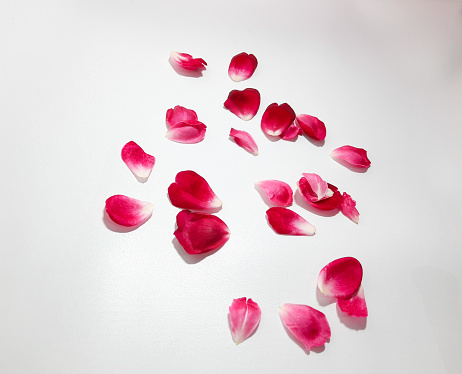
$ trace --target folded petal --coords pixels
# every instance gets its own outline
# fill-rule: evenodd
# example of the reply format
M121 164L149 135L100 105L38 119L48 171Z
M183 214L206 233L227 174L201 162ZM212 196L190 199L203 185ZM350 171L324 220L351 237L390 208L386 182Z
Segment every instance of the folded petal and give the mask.
M270 136L279 136L285 132L288 128L294 121L296 116L292 108L286 103L279 105L276 103L271 103L267 108L263 114L261 122L261 127L264 133Z
M205 253L221 247L229 240L230 234L229 228L227 226L220 218L210 214L198 213L194 213L187 210L183 210L176 216L177 229L174 233L175 236L187 253L191 255Z
M148 178L152 170L155 163L155 157L144 152L144 150L137 144L133 141L129 141L122 149L121 154L122 159L127 166L133 174L140 178Z
M234 299L232 304L229 308L229 315L233 340L237 346L238 345L252 335L257 328L259 324L261 316L261 310L257 303L250 299L244 298Z
M305 114L301 114L296 116L296 121L299 127L310 137L316 140L324 140L326 136L326 129L325 124L316 117Z
M254 155L258 155L258 147L252 136L248 133L244 131L236 130L232 128L231 127L230 134L230 138L231 136L237 145L238 145L250 153Z
M180 143L190 144L197 143L201 141L205 138L206 127L203 123L199 122L192 123L184 122L179 122L168 129L166 133L166 137L170 140Z
M301 128L299 128L295 121L281 134L281 138L288 141L296 139L298 136L302 134L302 132Z
M293 191L290 186L286 183L281 181L275 180L266 180L255 183L255 185L261 188L269 200L274 204L278 206L286 207L292 205L293 201Z
M108 215L113 222L122 226L131 227L140 225L146 222L151 217L153 209L153 205L151 203L142 201L122 195L114 195L106 200L105 209Z
M170 54L171 59L177 64L184 69L189 70L199 70L197 71L205 70L206 68L207 63L201 58L194 58L190 55L189 54L172 51Z
M364 295L363 287L361 285L359 289L356 295L355 295L349 299L340 299L342 298L337 299L337 303L340 309L345 313L351 316L356 317L368 317L368 312L367 307Z
M356 201L352 199L350 195L344 192L342 201L340 205L340 209L341 211L344 215L355 223L358 224L359 220L359 213L357 209L356 208Z
M258 64L256 57L252 54L248 54L243 52L232 58L229 66L228 73L229 77L234 81L237 82L245 80L252 76Z
M298 183L300 192L305 199L311 202L317 202L321 200L329 198L333 196L333 191L328 188L328 183L323 180L319 175L312 173L303 173L301 178Z
M357 292L362 282L363 270L359 261L352 257L345 257L333 261L324 267L320 272L318 279L318 286L321 292L327 296L337 297L338 298L349 299Z
M331 157L335 159L343 160L351 165L361 168L367 168L371 165L371 161L367 158L367 151L361 148L357 148L352 146L346 145L347 146L340 147L336 149L331 153Z
M291 333L309 350L313 347L322 346L331 338L331 330L325 315L321 312L307 305L291 304L286 303L279 307L279 314L282 321Z
M166 123L169 128L181 122L192 123L198 122L198 117L195 111L178 105L172 109L168 109L166 115Z
M316 231L315 227L298 214L289 209L281 207L272 207L266 211L268 222L273 229L276 233L284 235L303 236L310 236L314 235Z
M306 202L313 207L319 210L325 211L329 211L333 210L338 209L342 201L342 196L338 190L338 188L331 184L327 183L327 189L325 195L321 199L316 201L316 199L323 195L325 188L321 182L317 183L316 176L312 179L305 177L311 175L306 172L298 182L298 186L300 193ZM308 179L310 179L312 183L311 185ZM311 174L313 176L317 174Z
M222 206L222 202L213 191L205 179L194 171L188 170L186 171L181 171L176 175L175 182L170 185L168 189L169 198L172 204L177 207L183 209L189 209L203 211L205 210L216 209Z
M240 118L246 121L250 120L255 116L258 111L260 104L260 94L258 90L252 88L248 88L242 91L236 90L232 90L229 94L227 99L224 103L224 107Z

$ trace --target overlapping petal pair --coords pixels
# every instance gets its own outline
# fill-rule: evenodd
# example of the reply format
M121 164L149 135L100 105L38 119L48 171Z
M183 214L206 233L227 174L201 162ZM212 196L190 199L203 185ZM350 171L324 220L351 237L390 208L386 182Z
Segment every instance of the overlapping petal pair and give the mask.
M204 139L206 131L206 125L199 121L196 112L190 109L177 105L172 109L168 109L166 115L166 121L168 129L166 135L168 139L176 142L188 144L198 143Z

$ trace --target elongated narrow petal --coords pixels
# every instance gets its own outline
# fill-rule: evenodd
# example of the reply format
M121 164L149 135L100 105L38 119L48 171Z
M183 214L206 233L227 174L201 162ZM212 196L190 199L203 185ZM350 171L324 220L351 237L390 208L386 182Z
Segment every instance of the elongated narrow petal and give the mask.
M338 298L337 303L340 309L345 313L351 316L356 317L368 317L368 312L367 307L365 299L363 287L361 286L359 290L356 295L355 295L349 299L344 299Z
M254 155L258 155L258 147L255 141L252 136L248 133L244 131L236 130L233 128L231 128L230 133L230 138L231 136L237 145L238 145L250 153Z
M172 51L170 54L171 59L177 64L184 69L189 70L195 70L199 71L207 69L206 68L207 63L201 58L194 58L190 55L189 54Z
M371 163L367 156L367 151L361 148L357 148L349 145L345 145L336 149L331 153L331 157L335 159L343 160L351 165L361 168L366 168L370 167Z
M298 183L300 191L303 197L311 202L317 202L321 200L329 198L333 196L333 191L328 188L328 183L323 180L319 175L312 173L303 173L301 178Z
M151 217L153 209L153 205L148 202L142 201L123 195L115 195L110 197L106 200L105 209L108 215L113 222L122 226L131 227L140 225L146 222Z
M267 108L263 114L261 122L261 127L263 132L270 136L279 136L284 133L287 129L293 122L296 116L292 108L286 103L279 105L276 103L271 103Z
M121 154L122 159L129 169L134 174L140 178L148 178L152 170L155 163L155 157L144 152L144 150L137 144L133 141L129 141L122 149Z
M261 188L265 194L268 199L274 204L278 206L285 207L292 205L293 201L293 191L291 187L286 183L281 181L275 180L266 180L255 183L255 185Z
M228 74L231 79L236 82L242 81L250 78L253 74L256 69L258 62L256 58L253 54L249 54L242 52L232 58L228 70Z
M352 199L350 195L344 192L342 201L340 205L340 209L343 214L352 221L357 224L358 224L359 220L359 213L357 209L356 208L356 201Z
M315 227L298 214L289 209L281 207L272 207L266 211L268 222L273 229L276 233L284 235L303 236L310 236L314 235L316 231Z
M229 239L230 233L228 226L219 218L210 214L198 213L194 213L187 210L183 210L176 216L177 230L173 233L187 253L192 255L205 253L222 247Z
M299 127L310 137L316 140L320 141L325 139L326 135L326 129L325 124L316 117L305 114L301 114L296 116L296 121Z
M198 116L194 110L188 109L182 106L177 105L172 109L168 109L166 113L166 123L169 128L181 122L194 123L198 122Z
M229 94L227 99L224 103L224 107L243 120L247 121L251 119L255 116L258 111L260 104L260 94L258 90L252 88L248 88L242 91L236 90L232 90Z
M252 335L258 327L261 317L261 310L257 303L250 299L244 298L234 299L232 304L229 308L229 315L233 340L237 346Z
M321 292L327 296L331 296L339 298L348 299L352 297L358 290L362 282L363 270L361 264L356 258L350 257L344 257L333 261L324 267L320 272L318 279L318 286Z
M216 209L222 206L222 202L216 195L204 178L195 172L190 170L182 171L176 175L175 182L170 185L168 189L168 193L171 203L175 206L182 209L189 209L203 211L205 210Z
M197 143L201 141L205 138L206 128L204 124L200 122L190 123L185 122L181 122L172 126L168 129L166 133L166 137L170 140L180 143L191 144Z
M288 141L296 139L298 136L302 134L302 132L301 128L298 127L295 121L281 134L281 138Z
M279 314L282 321L289 331L309 350L314 347L321 346L325 344L331 337L331 330L325 315L321 312L307 305L293 304L286 303L279 307Z

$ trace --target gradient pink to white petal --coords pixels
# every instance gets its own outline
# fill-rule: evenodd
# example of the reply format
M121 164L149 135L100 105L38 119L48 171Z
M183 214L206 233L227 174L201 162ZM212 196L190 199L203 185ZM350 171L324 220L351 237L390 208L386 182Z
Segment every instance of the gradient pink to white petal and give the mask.
M300 114L296 116L296 122L301 129L310 137L316 140L320 141L325 139L326 135L326 129L325 124L316 117L305 114Z
M121 154L122 159L127 166L134 175L140 178L147 179L151 173L155 163L155 157L144 152L144 151L138 144L133 141L129 141L122 149Z
M168 139L175 142L187 144L193 144L201 142L205 137L207 127L201 122L190 123L184 122L179 122L168 129L165 136Z
M269 225L272 227L275 232L282 235L303 236L313 236L316 232L316 228L305 219L293 211L289 209L282 207L273 207L268 209L266 213Z
M194 123L198 122L198 117L195 111L182 106L176 105L175 107L167 110L166 115L166 123L169 128L181 122Z
M359 215L360 215L357 209L356 208L356 201L352 199L350 195L345 192L343 194L342 202L340 205L340 211L348 218L355 223L358 224L359 220Z
M153 210L153 204L135 199L124 195L115 195L107 198L105 205L105 210L112 221L122 226L129 227L137 226L143 224L151 217Z
M253 88L247 88L241 91L237 90L232 90L229 94L227 99L224 103L224 107L234 114L240 118L245 121L249 121L257 114L260 104L260 95L259 91Z
M199 71L207 69L206 68L207 63L201 58L192 58L194 57L188 54L172 51L170 53L171 60L184 69L189 70L195 70Z
M252 335L256 330L260 322L261 316L261 312L260 308L256 302L249 298L244 297L242 298L234 299L231 306L229 308L229 318L231 326L232 338L236 345L241 343Z
M313 173L302 173L302 178L308 183L302 183L305 181L299 180L299 189L302 184L301 190L302 196L310 200L311 202L315 202L332 197L334 192L328 188L328 184L318 175ZM306 186L306 188L303 187Z
M239 82L250 78L253 74L256 69L258 62L256 58L253 54L249 54L242 52L232 58L228 70L228 74L231 79L236 82Z
M341 311L353 317L368 317L368 311L365 299L363 287L361 285L360 288L356 295L355 295L349 299L344 299L338 298L337 303Z
M229 136L232 137L236 144L250 153L254 155L258 155L258 147L255 141L251 135L248 132L244 131L237 130L233 128L231 128Z
M371 163L367 156L367 152L365 149L353 147L353 146L346 145L336 149L330 154L332 158L342 160L353 166L360 168L366 168L370 167Z
M344 257L332 261L321 270L318 277L318 288L324 295L329 296L346 299L351 298L358 290L362 282L363 270L359 261L353 257Z
M255 187L256 186L262 189L269 201L277 206L286 207L292 205L293 201L293 191L291 187L287 183L277 180L264 180L255 183Z

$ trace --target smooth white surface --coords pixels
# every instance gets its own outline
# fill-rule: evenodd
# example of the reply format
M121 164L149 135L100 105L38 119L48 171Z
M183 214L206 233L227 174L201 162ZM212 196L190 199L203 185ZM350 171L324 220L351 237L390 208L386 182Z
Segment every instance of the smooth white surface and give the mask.
M1 169L2 178L0 256L0 372L5 373L320 373L458 373L462 364L462 255L461 173L462 147L462 3L458 1L234 1L230 2L202 1L1 1L0 6L0 123L2 128ZM288 237L276 235L265 222L266 206L252 184L261 179L280 179L294 187L302 172L315 172L353 197L361 214L359 226L342 216L319 217L295 203L292 208L318 228L315 237ZM172 244L177 211L165 194L177 171L191 169L205 177L225 205L218 215L231 227L231 239L221 250L197 263ZM317 273L329 260L352 255L362 262L365 273L363 282L370 315L366 326L339 319L335 304L320 306L316 294ZM328 125L325 146L317 147L303 137L294 142L269 142L258 127L263 111L271 102L288 102L296 112L316 115ZM333 337L322 352L307 354L287 336L277 314L278 306L287 302L308 304L327 314ZM155 204L153 218L134 232L122 233L110 231L103 222L104 199L119 192ZM194 145L177 144L165 139L165 111L177 104L194 109L208 128L204 142ZM263 310L261 325L254 336L237 347L232 343L226 312L234 297L251 296ZM132 139L158 159L148 183L140 184L120 159L121 146ZM262 96L261 110L251 122L243 122L222 107L230 89L258 88ZM373 166L365 173L354 173L330 159L329 152L345 143L367 149ZM170 49L204 58L209 65L201 78L179 76L168 63ZM260 62L254 77L236 84L226 75L231 56L244 51L255 54ZM248 131L255 137L261 151L258 157L251 156L227 139L231 127Z

